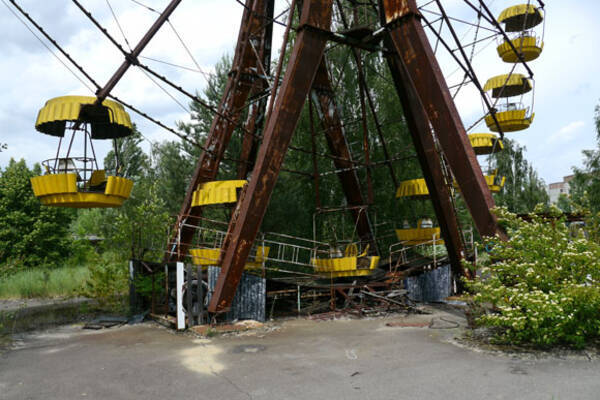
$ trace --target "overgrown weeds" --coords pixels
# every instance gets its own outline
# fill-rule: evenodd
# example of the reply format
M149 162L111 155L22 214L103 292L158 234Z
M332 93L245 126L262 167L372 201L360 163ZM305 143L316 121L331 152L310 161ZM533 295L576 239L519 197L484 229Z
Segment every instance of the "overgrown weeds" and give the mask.
M30 268L12 273L0 280L0 299L39 298L66 298L76 296L81 289L89 274L87 266L80 266L78 267L65 267L52 269L44 268Z

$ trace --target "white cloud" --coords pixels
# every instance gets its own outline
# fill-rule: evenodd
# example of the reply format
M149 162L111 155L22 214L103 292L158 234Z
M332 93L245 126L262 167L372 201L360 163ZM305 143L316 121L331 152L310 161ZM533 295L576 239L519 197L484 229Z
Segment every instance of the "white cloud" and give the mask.
M574 121L564 126L554 133L548 138L548 143L554 143L558 142L563 143L567 143L572 141L575 139L576 135L581 128L585 126L585 121Z
M582 127L586 124L582 121L574 121L560 129L558 133L565 135L569 135L580 129Z

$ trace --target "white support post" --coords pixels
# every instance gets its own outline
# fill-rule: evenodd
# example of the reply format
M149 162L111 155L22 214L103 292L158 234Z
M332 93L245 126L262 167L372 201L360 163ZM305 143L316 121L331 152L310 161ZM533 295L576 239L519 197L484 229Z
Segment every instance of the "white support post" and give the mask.
M183 308L183 295L184 271L184 262L176 262L176 300L177 322L177 329L181 330L185 329L185 316Z

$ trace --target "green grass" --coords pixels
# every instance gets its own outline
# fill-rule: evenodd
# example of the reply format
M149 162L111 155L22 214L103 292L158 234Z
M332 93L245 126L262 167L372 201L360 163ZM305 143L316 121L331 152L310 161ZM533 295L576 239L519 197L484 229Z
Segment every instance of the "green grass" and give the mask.
M0 279L0 299L42 298L69 297L75 296L82 285L89 275L88 268L84 266L78 267L67 267L52 269L30 269L18 272L6 278Z

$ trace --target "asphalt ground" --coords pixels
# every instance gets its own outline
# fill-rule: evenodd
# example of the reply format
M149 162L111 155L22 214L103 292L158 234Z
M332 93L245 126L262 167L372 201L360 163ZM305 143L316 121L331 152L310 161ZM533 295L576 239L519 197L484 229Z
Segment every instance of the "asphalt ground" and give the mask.
M211 399L364 399L600 399L600 359L587 353L547 354L506 354L463 345L455 339L463 335L465 321L455 314L436 310L430 315L395 316L375 319L320 321L297 319L272 323L261 329L229 336L201 338L175 332L152 323L93 331L83 330L79 324L14 337L11 347L0 354L0 399Z

